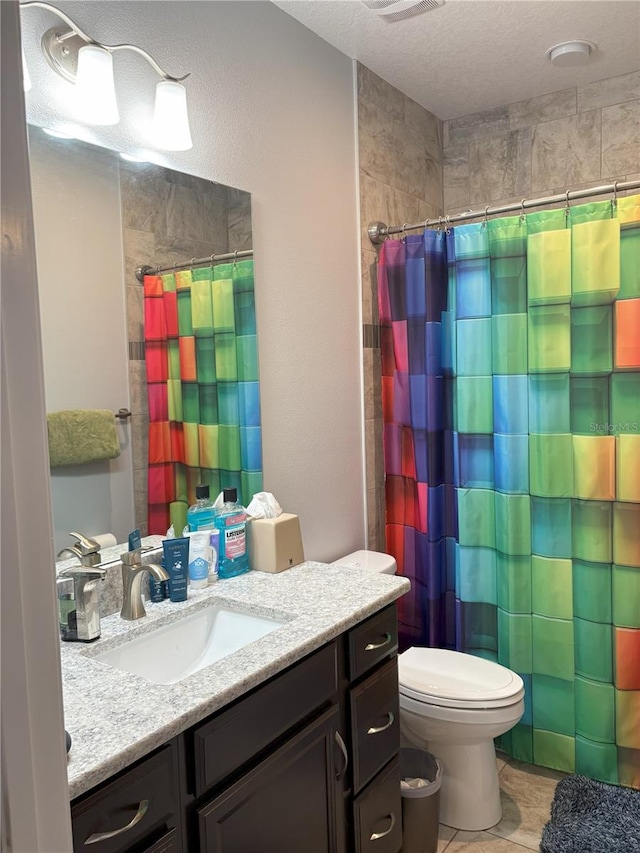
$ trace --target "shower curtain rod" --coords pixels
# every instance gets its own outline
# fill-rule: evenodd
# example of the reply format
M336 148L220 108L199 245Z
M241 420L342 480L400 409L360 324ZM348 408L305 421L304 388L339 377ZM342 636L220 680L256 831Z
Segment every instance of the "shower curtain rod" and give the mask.
M200 267L227 260L239 260L247 258L253 258L253 249L217 254L213 254L208 257L199 259L193 258L189 261L166 266L162 266L142 265L136 268L135 273L137 280L142 282L145 275L166 272L171 272L183 269Z
M494 207L488 206L482 210L468 211L449 216L443 216L432 219L428 219L417 224L406 224L399 226L388 227L384 222L373 222L369 224L367 231L370 241L375 244L380 244L389 236L393 234L403 234L408 231L421 229L434 226L442 226L447 227L454 222L463 221L481 217L486 217L491 214L504 213L518 211L522 212L526 209L564 201L568 204L572 200L608 193L613 193L613 200L617 199L617 192L636 189L640 189L640 180L623 182L619 180L611 184L585 189L570 191L560 194L530 200L524 199L519 203L514 203Z

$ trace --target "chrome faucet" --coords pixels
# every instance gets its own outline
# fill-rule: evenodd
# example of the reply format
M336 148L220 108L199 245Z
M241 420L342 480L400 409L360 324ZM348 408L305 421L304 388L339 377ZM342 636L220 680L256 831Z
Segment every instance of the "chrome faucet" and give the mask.
M76 541L74 545L62 549L57 555L57 559L62 559L64 554L69 553L77 557L83 566L97 566L100 562L100 546L98 542L77 532L70 532L70 536L74 537Z
M100 619L98 589L98 581L105 581L107 569L84 566L74 566L60 571L57 580L57 587L60 631L63 640L89 642L100 637Z
M169 579L168 573L160 566L156 564L141 564L140 559L140 549L122 554L123 605L120 615L122 619L133 621L143 617L147 614L142 600L141 587L143 575L146 571L158 581L164 581Z

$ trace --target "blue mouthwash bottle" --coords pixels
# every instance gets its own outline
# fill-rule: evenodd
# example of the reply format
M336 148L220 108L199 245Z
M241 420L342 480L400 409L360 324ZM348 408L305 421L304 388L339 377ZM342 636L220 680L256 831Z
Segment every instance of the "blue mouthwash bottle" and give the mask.
M195 531L209 529L214 529L214 519L217 511L215 509L210 499L210 490L208 484L200 484L196 486L196 503L189 508L187 514L187 522L190 531Z
M214 520L216 528L219 532L219 558L218 575L220 579L230 578L248 571L249 565L246 530L246 510L237 500L237 488L229 488L223 490L224 503L222 508L218 510Z

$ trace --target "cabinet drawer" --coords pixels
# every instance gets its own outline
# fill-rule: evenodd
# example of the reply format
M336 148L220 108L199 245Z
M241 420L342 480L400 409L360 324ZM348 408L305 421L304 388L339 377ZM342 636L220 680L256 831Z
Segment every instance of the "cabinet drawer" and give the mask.
M367 784L378 771L398 752L400 745L398 676L397 669L397 659L394 658L378 670L364 682L350 691L351 727L353 758L353 774L354 790L357 792Z
M144 853L180 853L180 849L178 841L178 836L176 830L172 829L164 835L158 841L147 848L145 848Z
M132 849L133 845L138 844L145 850L144 842L147 838L149 849L155 853L154 841L170 828L176 825L177 798L175 791L175 777L172 745L167 745L157 753L72 805L71 810L74 853L118 853ZM157 851L179 849L161 846Z
M398 853L402 845L401 801L399 760L397 756L366 790L354 801L355 853Z
M244 765L295 725L331 699L338 689L337 660L337 644L333 642L321 649L236 704L194 730L195 776L195 793L197 797Z
M390 654L398 651L398 636L396 608L395 604L386 608L351 630L348 635L349 667L349 676L351 681L357 679Z

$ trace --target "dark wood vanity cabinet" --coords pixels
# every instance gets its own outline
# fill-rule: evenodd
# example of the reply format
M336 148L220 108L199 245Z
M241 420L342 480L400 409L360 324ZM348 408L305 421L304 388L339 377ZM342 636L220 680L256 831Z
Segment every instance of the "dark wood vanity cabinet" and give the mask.
M398 853L402 844L400 786L398 760L399 742L396 610L393 604L189 730L152 754L72 804L74 852L134 853Z

